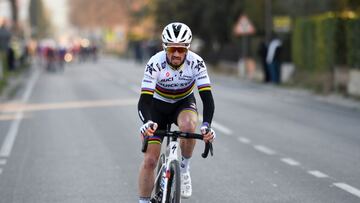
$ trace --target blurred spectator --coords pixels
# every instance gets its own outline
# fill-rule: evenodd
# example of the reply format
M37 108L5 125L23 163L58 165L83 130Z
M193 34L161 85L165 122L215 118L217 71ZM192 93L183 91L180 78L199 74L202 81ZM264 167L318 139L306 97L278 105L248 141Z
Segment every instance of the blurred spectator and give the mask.
M0 51L6 51L9 46L9 44L11 36L11 32L6 28L5 23L1 25L0 26Z
M149 58L154 55L161 50L162 50L162 46L160 42L158 40L152 39L153 40L148 40L146 46L147 44L147 57Z
M55 51L52 46L51 48L50 46L48 47L46 47L45 54L46 66L46 70L51 71L55 71L56 69L55 65L56 59Z
M60 66L61 70L64 70L65 58L65 54L66 56L67 51L65 47L59 47L57 51L59 66Z
M142 63L143 59L143 41L139 40L140 41L135 41L134 43L134 47L135 61L139 63Z
M266 61L270 76L271 83L272 82L276 84L279 84L281 79L281 65L282 61L281 56L282 44L281 40L277 38L273 38L270 42L269 44L267 53L266 57Z
M0 79L2 79L3 75L3 69L2 64L3 66L3 61L7 61L8 55L8 49L11 36L11 35L10 31L6 28L5 22L0 22L0 72Z
M260 58L260 60L262 67L264 78L263 76L264 83L266 83L270 82L270 79L269 68L266 61L267 53L267 45L265 41L261 41L258 48L258 54Z
M10 71L14 71L15 69L15 52L14 50L10 45L7 50L7 60L8 70Z
M96 46L95 44L91 46L91 54L93 62L97 62L98 58L98 51L97 44Z
M27 61L29 57L29 49L30 49L28 44L24 42L23 41L20 59L20 63L23 65L27 64L28 61Z

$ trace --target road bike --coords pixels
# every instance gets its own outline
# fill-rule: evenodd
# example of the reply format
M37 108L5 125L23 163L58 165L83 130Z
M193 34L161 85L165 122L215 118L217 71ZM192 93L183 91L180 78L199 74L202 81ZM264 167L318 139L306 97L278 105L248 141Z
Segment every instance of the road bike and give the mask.
M154 186L150 202L153 203L180 203L180 189L181 185L180 174L180 166L178 157L178 153L179 145L178 138L193 139L198 139L203 140L203 135L194 133L189 133L178 131L172 131L168 130L158 130L153 134L159 136L167 137L166 150L162 152L159 158L156 170L156 177L154 182ZM206 142L204 151L201 157L206 158L210 152L211 156L213 156L213 150L212 143ZM147 143L148 136L146 136L143 141L142 152L146 152L147 148L148 142Z

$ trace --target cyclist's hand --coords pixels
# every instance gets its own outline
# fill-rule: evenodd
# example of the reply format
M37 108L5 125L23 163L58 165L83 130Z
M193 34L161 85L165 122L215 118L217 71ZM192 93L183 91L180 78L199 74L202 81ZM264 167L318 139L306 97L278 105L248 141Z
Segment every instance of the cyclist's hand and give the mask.
M216 134L214 130L210 127L208 123L204 122L206 123L203 123L200 129L201 133L204 137L203 140L206 142L213 142L216 137Z
M154 121L149 120L149 121L142 125L140 129L140 131L141 135L146 136L152 136L156 130L158 126L158 124L153 122Z

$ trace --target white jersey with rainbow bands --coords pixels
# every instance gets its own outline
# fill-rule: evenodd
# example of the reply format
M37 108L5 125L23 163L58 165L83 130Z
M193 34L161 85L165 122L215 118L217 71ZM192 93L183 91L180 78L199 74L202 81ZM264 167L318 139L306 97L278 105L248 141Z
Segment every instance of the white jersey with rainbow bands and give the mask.
M192 51L188 51L184 64L180 68L176 70L169 65L166 61L166 55L165 51L160 51L150 59L146 66L144 73L144 77L142 81L141 90L141 94L148 94L152 95L156 98L165 102L174 103L188 96L192 93L195 86L195 84L200 92L206 90L211 90L210 81L207 71L206 66L202 58L193 52Z

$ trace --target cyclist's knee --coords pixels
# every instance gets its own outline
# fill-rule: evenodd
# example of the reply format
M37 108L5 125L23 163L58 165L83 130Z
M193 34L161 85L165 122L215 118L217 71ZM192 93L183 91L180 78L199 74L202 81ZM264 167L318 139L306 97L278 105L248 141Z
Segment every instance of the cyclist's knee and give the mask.
M180 130L180 131L187 132L194 132L196 128L196 121L194 121L190 119L182 122L179 122L179 126L178 126Z
M197 121L197 116L194 112L184 111L180 113L179 116L177 120L178 126L180 130L180 131L187 132L195 132Z

